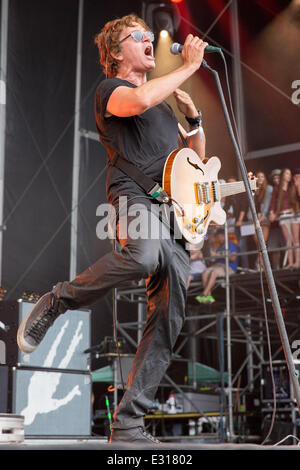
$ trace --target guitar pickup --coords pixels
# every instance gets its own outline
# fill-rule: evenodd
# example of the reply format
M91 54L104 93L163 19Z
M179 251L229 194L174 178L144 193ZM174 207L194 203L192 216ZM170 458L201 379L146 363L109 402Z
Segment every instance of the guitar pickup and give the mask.
M198 204L201 204L205 203L206 204L211 203L210 184L211 183L196 183L196 188L197 194Z

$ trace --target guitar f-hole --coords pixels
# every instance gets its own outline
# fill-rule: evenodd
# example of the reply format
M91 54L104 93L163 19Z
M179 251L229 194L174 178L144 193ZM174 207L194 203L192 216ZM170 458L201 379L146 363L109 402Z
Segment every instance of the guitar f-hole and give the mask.
M204 176L204 171L196 164L190 161L189 157L187 157L187 162L197 170L200 170Z

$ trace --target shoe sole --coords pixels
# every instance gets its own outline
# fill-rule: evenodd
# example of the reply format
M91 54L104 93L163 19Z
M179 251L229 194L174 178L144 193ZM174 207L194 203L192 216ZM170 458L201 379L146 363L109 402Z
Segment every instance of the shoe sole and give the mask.
M113 431L110 436L109 443L110 444L127 443L131 443L135 445L147 446L148 445L155 445L160 444L162 443L158 440L153 441L151 438L145 436L144 433L130 432L129 428L128 433L122 434L116 437L114 437L115 432Z
M214 303L215 301L216 300L211 301L211 300L202 301L204 300L201 301L197 299L195 299L199 302L198 303L205 305L210 305Z
M17 342L18 346L23 353L29 354L36 350L38 346L38 345L34 346L30 344L25 340L24 335L27 323L30 317L34 315L35 311L37 310L38 304L42 304L46 297L49 297L50 293L47 293L43 295L33 307L21 323L18 329L17 336ZM35 316L38 317L38 314Z

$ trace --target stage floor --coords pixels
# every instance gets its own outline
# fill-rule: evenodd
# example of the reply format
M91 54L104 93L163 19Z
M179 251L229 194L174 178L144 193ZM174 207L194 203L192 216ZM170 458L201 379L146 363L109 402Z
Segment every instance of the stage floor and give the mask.
M44 451L62 450L69 451L104 451L106 455L110 454L114 455L114 451L149 451L156 454L161 451L166 452L170 451L172 453L179 451L191 452L204 451L266 451L289 450L300 450L300 446L294 445L263 445L240 443L214 443L204 442L200 439L192 442L184 442L152 444L146 446L127 443L121 444L111 444L104 438L94 437L96 438L42 438L26 439L21 443L0 443L0 450L19 451L33 450Z

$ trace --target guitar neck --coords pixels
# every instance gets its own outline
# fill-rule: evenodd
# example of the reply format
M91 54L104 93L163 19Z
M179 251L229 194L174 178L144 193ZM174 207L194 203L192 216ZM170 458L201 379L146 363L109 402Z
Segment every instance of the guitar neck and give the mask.
M223 183L219 185L221 198L224 197L245 192L245 186L243 181L237 181L239 182Z

